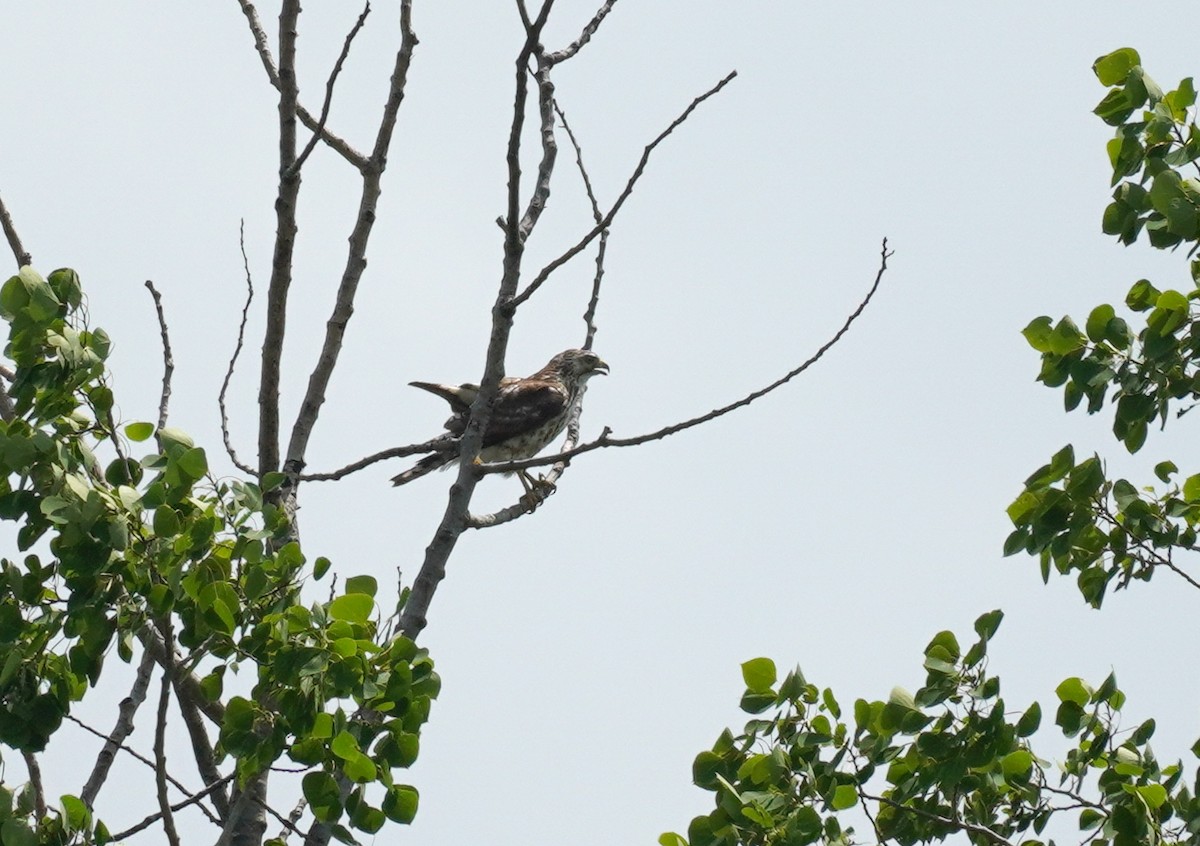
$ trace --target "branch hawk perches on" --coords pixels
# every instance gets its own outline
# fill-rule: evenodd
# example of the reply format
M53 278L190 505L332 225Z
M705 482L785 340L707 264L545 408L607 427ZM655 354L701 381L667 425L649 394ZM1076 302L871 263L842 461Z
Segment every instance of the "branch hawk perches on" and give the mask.
M527 378L506 377L501 382L483 438L480 460L489 463L532 458L554 440L564 429L570 410L585 389L587 380L593 375L609 373L609 366L594 353L588 350L570 349L555 355L545 367ZM468 383L457 386L415 381L409 384L440 396L450 404L453 415L445 422L448 438L461 438L469 420L471 406L479 393L479 386ZM459 457L457 450L429 454L412 468L392 478L393 484L399 486L457 461ZM522 472L521 478L528 490L534 483Z

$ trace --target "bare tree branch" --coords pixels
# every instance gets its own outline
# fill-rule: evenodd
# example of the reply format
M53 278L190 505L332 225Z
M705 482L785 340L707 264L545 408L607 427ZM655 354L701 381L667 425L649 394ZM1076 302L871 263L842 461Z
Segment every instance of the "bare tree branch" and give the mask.
M279 20L279 158L280 176L276 201L276 236L267 299L266 329L262 348L259 399L258 472L260 476L278 469L280 462L279 425L279 392L281 361L286 324L288 294L293 275L293 256L297 231L296 208L301 181L299 173L293 169L297 154L297 111L298 89L295 69L297 30L300 7L299 0L283 0Z
M552 273L584 249L600 234L611 226L613 220L632 192L635 185L642 175L654 149L680 125L685 122L694 110L703 102L716 94L737 76L737 70L731 72L713 87L698 97L661 133L645 148L638 164L612 207L600 222L574 245L544 267L522 292L513 299L512 304L514 308L519 306L535 293Z
M281 86L280 76L267 42L266 34L259 19L256 8L251 0L237 0L247 18L256 49L266 71L270 84L278 90ZM367 157L352 147L348 142L329 131L301 105L297 104L297 113L302 123L316 134L332 149L339 153L348 162L357 169L361 170L367 166Z
M553 66L574 56L589 42L615 4L616 0L606 0L593 17L585 26L579 38L563 49L546 55L546 60L549 65Z
M538 168L535 186L520 224L519 231L522 241L527 240L545 207L550 195L550 184L557 154L557 145L554 132L554 86L550 78L550 65L545 62L540 45L536 45L534 55L537 62L537 68L534 74L538 89L538 100L541 123L540 130L542 157Z
M179 846L179 839L174 822L167 793L165 742L169 697L171 689L171 671L164 670L162 675L160 695L157 716L154 745L156 792L163 824L164 831L170 846Z
M384 460L418 454L457 449L459 444L453 436L442 435L423 443L390 448L368 456L332 472L304 474L298 476L299 481L335 481Z
M520 205L521 183L521 138L528 98L528 66L530 59L540 48L540 36L554 1L546 0L536 20L530 22L523 4L519 1L519 7L526 26L526 40L515 62L515 91L506 159L508 175L506 216L503 221L504 239L503 270L498 292L492 311L492 326L480 390L470 410L470 418L460 442L460 459L456 481L451 485L444 514L429 545L401 617L400 627L403 634L414 640L426 625L428 609L438 585L445 576L445 566L467 524L470 501L480 476L474 462L482 446L483 436L504 371L505 355L515 312L514 296L519 283L525 238L522 234ZM547 157L543 149L543 165Z
M19 268L32 264L31 254L26 250L16 230L10 213L0 197L0 226L4 232L8 243Z
M89 808L93 808L95 799L106 780L117 751L134 729L134 717L138 709L144 701L155 661L149 651L143 651L134 682L127 697L122 700L118 707L118 718L112 731L105 739L105 743L81 792L80 798Z
M174 369L174 364L168 329L165 319L161 296L151 280L146 280L145 285L152 295L159 325L163 349L164 369L157 427L160 430L166 426L168 415L168 409L171 392L171 381Z
M592 290L588 305L583 316L585 323L586 331L582 349L591 349L597 329L595 321L604 269L604 262L610 230L604 229L601 233L595 262L596 266ZM592 210L595 222L600 223L604 218L593 189L589 174L583 162L581 146L571 128L563 110L555 103L554 107L576 152L576 161Z
M369 0L345 40L342 51L338 58L326 83L326 91L317 125L312 136L292 167L294 171L298 172L314 149L316 144L321 138L330 110L333 92L336 81L348 56L353 40L362 28L371 9Z
M210 791L208 788L197 794L193 794L180 782L168 773L166 777L167 782L194 802L208 795ZM154 761L138 752L122 742L117 745L119 749L153 770L155 766ZM82 721L73 715L67 713L66 718L93 735L107 742L111 740L109 736ZM214 824L219 824L218 818L201 803L199 807ZM158 819L160 815L155 815L154 819Z
M256 474L253 468L239 460L232 444L229 428L226 397L243 344L249 311L254 295L254 287L245 246L244 219L240 222L239 240L247 286L247 297L243 308L238 330L237 340L226 371L218 397L223 442L228 456L233 464L244 473L252 476Z
M136 634L145 649L152 654L156 663L165 668L169 660L176 668L176 687L186 689L186 695L208 719L219 727L223 722L225 709L222 703L210 700L205 696L195 675L178 666L173 655L168 659L166 645L152 626L143 626Z
M387 98L368 165L362 169L363 185L354 227L349 240L349 251L332 313L327 323L324 342L292 430L287 452L288 466L298 473L304 462L307 446L325 398L325 393L340 354L347 325L353 313L357 288L367 264L366 255L368 243L376 217L376 208L381 191L381 180L400 108L404 95L408 72L418 40L411 23L411 0L402 0L400 17L401 41L395 60Z
M190 795L185 799L175 804L170 806L171 811L176 812L194 804L200 803L212 792L224 787L235 778L235 774L231 773L220 781L195 794ZM148 816L133 826L115 834L109 838L111 842L121 841L147 828L159 820L162 816L161 812L157 812Z
M646 434L628 438L612 438L608 427L604 428L600 436L595 440L552 456L507 462L501 462L478 465L476 471L485 474L514 472L557 463L594 450L607 447L629 447L664 438L679 432L710 421L749 404L782 386L806 370L822 358L832 347L838 343L865 309L878 289L887 268L887 260L893 253L888 250L886 237L882 242L880 266L873 283L866 295L835 334L812 355L801 364L770 384L736 401L699 416Z
M173 676L172 681L183 721L188 732L197 769L206 786L210 787L221 782L224 778L218 769L211 740L205 727L199 705L193 698L196 692L192 687L182 683L183 678L191 678L180 673L177 666L177 671ZM223 787L219 787L211 792L213 806L219 819L222 823L228 817L229 805L228 797Z
M34 753L22 749L22 756L26 767L30 785L32 786L34 798L34 813L38 820L43 819L47 813L44 788L40 766Z

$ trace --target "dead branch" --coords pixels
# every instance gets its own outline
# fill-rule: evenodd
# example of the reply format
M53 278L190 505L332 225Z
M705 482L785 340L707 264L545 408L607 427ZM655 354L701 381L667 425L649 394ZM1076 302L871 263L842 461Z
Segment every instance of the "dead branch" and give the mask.
M186 728L188 732L197 769L206 786L209 787L222 781L223 777L217 767L215 755L211 740L205 728L200 708L193 698L194 692L189 686L181 683L182 675L177 672L172 679L175 690L176 699ZM211 794L213 807L219 820L223 822L227 818L229 810L228 795L219 785Z
M258 474L262 476L279 468L280 461L279 426L279 395L281 360L285 333L288 295L293 276L293 257L297 231L296 208L301 181L299 172L293 169L297 154L297 113L298 89L295 69L297 30L300 7L299 0L283 0L279 20L279 61L278 65L279 93L279 181L276 202L276 234L267 299L266 329L263 343L259 395Z
M9 211L0 196L0 226L4 232L8 243L19 268L32 264L31 254L26 250L16 230Z
M28 779L33 791L34 801L34 812L38 820L43 819L47 813L44 788L40 766L34 753L27 750L22 750L22 755L27 771Z
M538 66L534 74L537 83L540 120L540 137L542 149L542 158L538 167L535 187L519 226L519 237L525 242L535 226L549 199L551 178L557 155L557 145L554 132L554 86L550 78L551 67L545 60L539 44L533 52Z
M457 439L447 435L442 435L422 443L390 448L361 459L335 471L323 473L302 474L297 478L301 481L334 481L370 466L378 462L392 458L449 450L458 448Z
M349 251L331 315L327 322L325 338L294 425L287 450L287 464L298 472L303 465L308 443L325 399L325 393L340 354L347 325L353 313L357 288L367 265L366 250L376 217L376 208L381 191L381 181L405 89L414 50L418 42L411 20L411 0L402 0L400 13L401 43L397 52L389 85L389 90L373 148L367 164L362 170L362 190L354 227L349 240Z
M281 86L280 75L267 42L266 34L259 19L256 8L251 0L237 0L247 18L250 30L255 43L255 48L266 71L270 84L278 90ZM297 103L297 114L303 124L321 138L329 147L337 152L348 162L357 169L361 170L367 166L367 158L343 139L328 130L301 105Z
M238 330L237 340L226 371L218 397L223 442L228 456L233 464L241 471L251 476L255 475L255 469L240 461L232 445L229 428L226 398L236 364L243 346L249 311L254 297L254 288L245 246L244 219L240 222L239 241L247 286L247 297L243 308Z
M602 220L598 223L574 245L546 265L520 294L513 299L512 304L514 308L519 306L537 291L551 274L584 249L602 232L610 227L613 220L632 192L635 185L642 175L654 149L677 128L688 119L694 110L702 103L719 92L738 75L736 70L731 72L708 91L696 98L692 102L676 119L645 148L638 164L612 207Z
M597 329L595 321L604 269L604 262L610 229L605 229L601 232L596 259L596 270L593 280L592 290L588 305L583 316L586 328L585 339L582 345L583 349L591 349ZM584 164L581 146L573 132L562 109L555 102L554 107L576 152L576 161L592 210L595 223L601 223L603 216L592 186L589 174Z
M170 846L179 846L179 840L170 806L167 792L166 769L165 740L171 680L171 672L165 669L162 675L154 744L156 793L162 818L164 832Z
M185 799L169 807L171 811L177 812L191 805L202 802L210 793L227 785L235 778L236 773L232 773L224 777L218 782L195 794L190 795ZM148 816L133 826L115 834L109 838L111 842L115 842L124 840L154 824L163 816L160 811Z
M733 402L702 415L646 434L628 438L612 438L608 427L604 428L600 436L595 440L552 456L507 462L477 465L477 471L484 474L507 473L557 463L600 448L634 446L660 439L705 423L748 405L785 384L806 370L822 358L832 347L838 343L865 309L878 289L887 268L887 260L893 253L888 250L886 237L882 243L880 266L874 281L866 295L833 336L805 361L774 382Z
M195 794L190 791L180 782L168 773L165 777L168 783L180 792L194 801L198 801L208 795L210 791L208 788ZM155 766L154 761L123 743L116 744L119 749L153 770ZM86 731L103 740L107 743L111 738L73 715L68 714L64 717L71 721ZM213 823L219 824L218 819L201 803L199 807Z
M479 393L471 407L469 421L460 442L460 459L456 481L451 485L444 514L429 545L405 606L400 625L403 634L414 640L426 625L428 608L438 585L445 576L445 566L467 524L470 502L480 476L473 462L482 447L483 434L491 414L491 406L503 376L506 351L515 311L513 300L519 282L525 239L522 235L521 190L521 139L528 99L528 68L530 59L540 50L540 36L554 1L545 0L536 20L530 21L523 2L518 2L527 37L515 63L515 84L511 126L506 154L506 164L508 173L506 215L503 221L504 243L503 269L498 292L492 311L492 326ZM543 150L543 165L548 158Z
M616 0L606 0L603 5L599 8L591 20L585 25L579 38L563 49L546 55L546 60L549 65L553 66L574 56L589 42L615 4Z
M353 40L362 28L371 9L368 1L353 27L345 39L342 50L327 80L325 94L319 118L311 138L302 151L293 165L293 170L298 172L314 149L316 144L321 138L330 110L333 92L336 81L348 56Z
M168 329L165 319L161 296L151 280L146 280L145 285L152 295L159 325L163 349L164 369L157 427L160 430L166 426L169 402L171 394L171 381L174 369L174 364Z
M106 738L105 743L80 794L80 799L90 808L94 808L95 799L106 780L118 750L134 729L133 720L139 707L144 702L153 667L155 662L149 651L143 651L134 682L127 697L122 700L118 707L118 717L114 728Z

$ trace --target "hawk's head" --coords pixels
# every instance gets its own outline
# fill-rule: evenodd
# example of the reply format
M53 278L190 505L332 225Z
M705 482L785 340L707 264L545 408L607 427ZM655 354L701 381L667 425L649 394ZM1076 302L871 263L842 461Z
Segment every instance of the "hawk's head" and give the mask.
M574 349L568 349L554 356L548 364L546 369L554 372L566 382L571 383L583 384L592 376L597 374L608 375L609 367L600 357L590 350Z

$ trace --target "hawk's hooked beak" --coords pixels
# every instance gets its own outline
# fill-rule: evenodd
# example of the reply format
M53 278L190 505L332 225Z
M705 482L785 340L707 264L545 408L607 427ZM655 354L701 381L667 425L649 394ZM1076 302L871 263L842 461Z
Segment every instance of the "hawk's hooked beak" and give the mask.
M610 370L609 365L602 360L598 360L593 369L593 373L597 373L603 375L609 375Z

